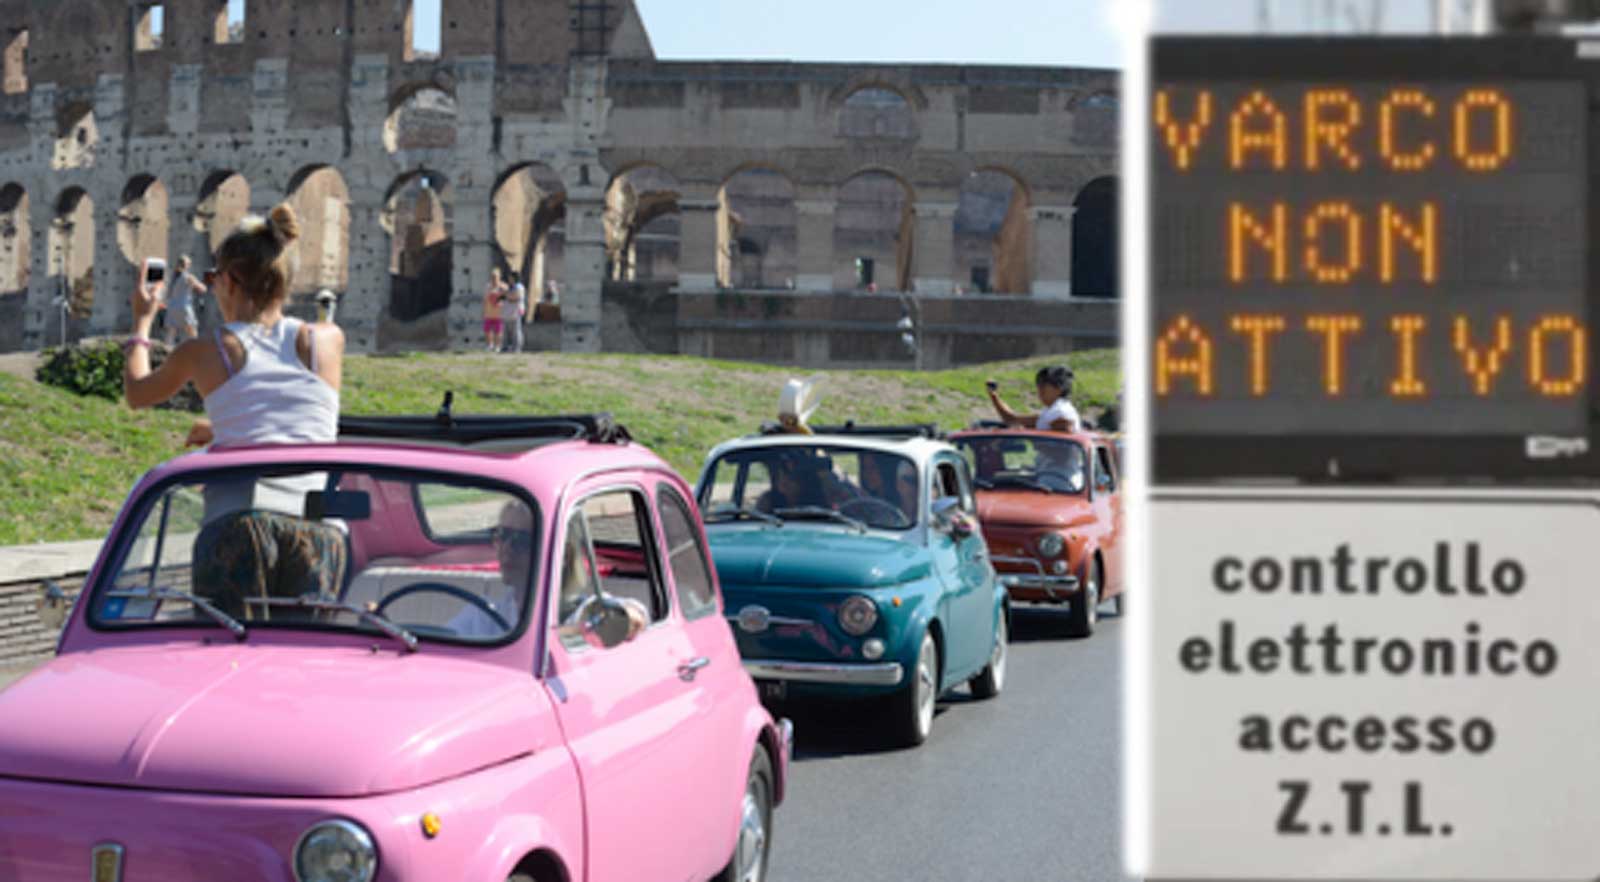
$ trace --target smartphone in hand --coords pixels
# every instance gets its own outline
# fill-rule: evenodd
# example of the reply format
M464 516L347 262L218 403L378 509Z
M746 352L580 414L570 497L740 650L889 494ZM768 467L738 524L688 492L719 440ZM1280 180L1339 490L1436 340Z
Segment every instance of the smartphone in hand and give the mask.
M166 264L164 260L159 258L150 258L145 261L144 280L147 285L155 285L164 282L166 273Z
M996 381L990 380L985 383L986 388L990 391L993 392L998 390L998 385Z

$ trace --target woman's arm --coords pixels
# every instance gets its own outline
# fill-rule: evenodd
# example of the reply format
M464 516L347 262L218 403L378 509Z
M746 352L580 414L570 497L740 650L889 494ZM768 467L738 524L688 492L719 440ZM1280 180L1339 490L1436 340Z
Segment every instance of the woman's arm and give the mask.
M197 339L184 342L169 355L159 370L151 371L149 356L149 336L156 312L161 308L164 285L137 284L130 298L133 317L133 342L125 348L124 386L125 398L130 407L136 409L148 407L168 400L193 378L195 357L202 343Z
M335 391L340 390L342 381L342 359L346 341L341 328L333 322L319 322L306 325L305 336L297 343L303 363L311 364L309 345L316 345L315 359L316 374L326 381Z
M193 379L195 361L200 348L209 343L198 338L186 341L173 350L158 370L150 371L148 345L135 345L128 347L125 360L124 381L125 400L132 409L146 408L167 401ZM148 339L148 323L142 329L136 320L134 337Z
M1002 421L1008 425L1018 425L1025 426L1037 420L1037 415L1031 415L1019 414L1009 408L1000 398L996 390L991 389L987 391L991 402Z

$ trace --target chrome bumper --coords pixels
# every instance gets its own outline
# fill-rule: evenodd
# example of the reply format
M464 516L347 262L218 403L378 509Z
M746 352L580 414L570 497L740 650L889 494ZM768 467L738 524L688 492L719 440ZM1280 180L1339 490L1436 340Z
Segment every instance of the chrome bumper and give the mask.
M747 674L756 679L846 685L892 686L900 683L903 676L902 666L898 663L845 664L747 660L743 664Z
M1002 585L1008 588L1018 588L1044 590L1049 598L1056 599L1058 591L1065 596L1075 593L1079 587L1079 580L1076 575L1070 574L1056 576L1045 573L1042 563L1035 558L992 556L991 561L997 564L1007 564L1031 567L1036 572L1028 573L997 572L997 576Z

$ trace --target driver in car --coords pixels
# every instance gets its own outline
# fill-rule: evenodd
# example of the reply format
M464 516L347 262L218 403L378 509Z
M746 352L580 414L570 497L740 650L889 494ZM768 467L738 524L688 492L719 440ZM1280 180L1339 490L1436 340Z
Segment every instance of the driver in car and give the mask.
M533 564L533 516L527 506L519 500L510 500L502 507L497 524L491 534L500 569L501 583L485 591L484 601L503 617L509 627L504 627L475 604L467 604L447 625L458 637L491 638L504 637L519 618L519 599L528 588Z
M1035 460L1035 469L1041 478L1049 477L1052 481L1068 485L1074 493L1083 490L1083 462L1081 449L1072 444L1041 444L1037 449Z

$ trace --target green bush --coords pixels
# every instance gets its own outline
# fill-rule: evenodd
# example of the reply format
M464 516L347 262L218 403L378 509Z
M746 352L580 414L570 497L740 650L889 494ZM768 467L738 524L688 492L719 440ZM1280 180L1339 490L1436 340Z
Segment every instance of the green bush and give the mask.
M82 395L91 395L111 400L122 398L123 390L124 355L117 342L107 340L94 343L46 349L44 362L36 372L36 379L40 382Z
M123 397L124 353L119 342L110 339L74 345L45 349L45 362L36 370L36 381L82 395L90 395L117 402ZM162 408L202 412L202 400L191 384L186 386L170 401L157 406ZM164 345L155 342L150 348L151 370L159 367L168 354Z

